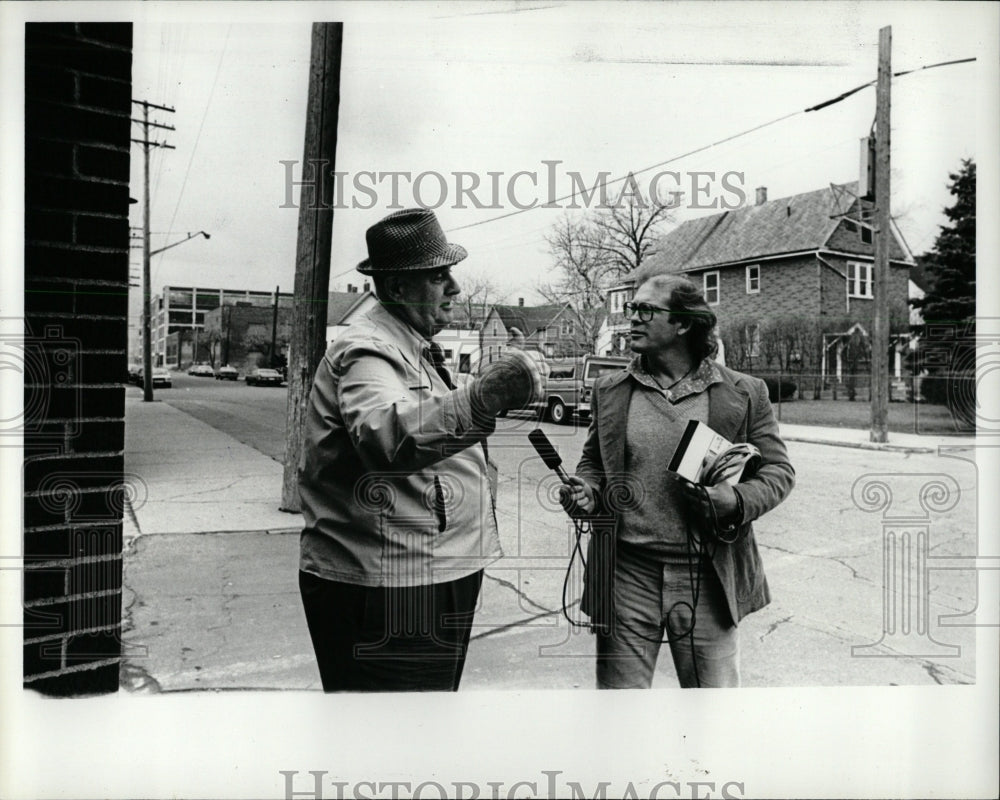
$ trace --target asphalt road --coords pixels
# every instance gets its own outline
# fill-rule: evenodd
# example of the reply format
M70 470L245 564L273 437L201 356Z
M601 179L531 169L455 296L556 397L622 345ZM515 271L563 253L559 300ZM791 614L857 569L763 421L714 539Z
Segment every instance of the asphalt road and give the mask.
M280 463L284 461L287 412L287 386L247 386L244 381L221 381L174 372L172 388L159 388L154 391L154 398L175 407L250 446ZM502 470L537 457L527 439L527 432L539 426L561 452L569 470L579 457L586 428L586 420L559 426L545 421L540 424L534 414L514 412L507 418L498 420L497 430L490 440L491 455ZM127 392L141 395L141 388L129 386Z
M980 480L970 452L947 455L875 451L791 442L788 449L797 473L796 487L789 499L754 525L773 598L771 605L741 623L745 686L910 685L924 683L971 683L975 681L975 629L970 615L977 607L977 579L972 560L978 551L976 504ZM572 528L554 500L557 482L528 444L527 433L539 424L531 416L515 414L499 422L489 448L501 471L497 515L505 557L488 570L482 609L476 614L484 629L466 667L469 686L523 685L528 674L535 685L566 686L568 669L577 685L589 685L589 642L586 636L564 638L567 627L553 627L559 620L564 576L572 541ZM155 397L279 461L283 461L287 390L175 375L174 387L157 391ZM865 647L885 639L887 623L908 625L886 603L883 586L890 543L905 559L924 537L931 567L915 629L896 642L897 656ZM584 427L541 424L572 473L583 445ZM518 638L538 636L539 626L553 631L543 646L530 639L538 658L519 660ZM660 658L661 685L672 685L670 658Z

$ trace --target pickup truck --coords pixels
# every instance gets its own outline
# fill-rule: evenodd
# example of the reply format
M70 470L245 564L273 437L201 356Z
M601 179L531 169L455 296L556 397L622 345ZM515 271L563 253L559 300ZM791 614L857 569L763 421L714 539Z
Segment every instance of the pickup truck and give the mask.
M624 357L587 355L580 358L565 360L548 360L548 373L545 384L545 399L536 404L535 408L548 419L555 423L568 423L574 413L583 416L589 416L591 395L595 380L603 374L622 370L631 359Z

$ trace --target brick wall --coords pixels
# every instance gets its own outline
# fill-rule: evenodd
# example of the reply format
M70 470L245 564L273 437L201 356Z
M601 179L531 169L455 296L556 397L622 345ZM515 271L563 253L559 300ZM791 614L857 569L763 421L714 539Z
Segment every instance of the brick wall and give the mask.
M810 254L782 260L759 262L760 271L759 294L746 293L746 270L744 265L719 268L720 302L713 308L721 323L738 318L756 318L762 321L782 318L811 319L821 316L846 327L858 320L870 330L873 300L852 298L848 310L844 279L826 265L819 269L816 257ZM893 263L890 278L890 307L897 309L896 316L902 313L905 322L908 276L909 268ZM846 274L848 258L824 254L823 259L841 273ZM686 274L699 287L703 286L704 271Z
M122 519L124 504L124 383L126 371L132 24L27 23L25 27L25 320L23 516L24 534L24 685L44 693L60 695L117 691L121 651Z

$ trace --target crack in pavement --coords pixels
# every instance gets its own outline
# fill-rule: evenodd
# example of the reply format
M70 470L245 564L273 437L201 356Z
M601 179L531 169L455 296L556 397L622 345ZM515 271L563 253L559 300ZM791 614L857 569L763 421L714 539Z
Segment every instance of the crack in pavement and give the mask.
M512 583L503 579L494 576L488 573L484 573L485 577L513 591L517 596L525 601L535 608L539 609L545 614L558 613L558 611L554 611L534 601Z
M947 668L942 665L927 661L922 661L921 666L936 683L940 685L948 685L956 683L960 685L974 685L974 680L963 680L960 678L969 678L956 670ZM951 680L947 680L947 673L953 673Z
M846 563L843 559L852 558L861 558L865 554L848 554L840 556L832 555L819 555L794 551L777 546L758 542L759 547L798 556L811 558L815 559L832 561L839 564L852 572L852 578L862 580L869 583L875 583L872 579L862 575L852 566Z
M768 629L764 633L759 636L759 641L763 642L764 638L768 636L776 630L779 626L792 620L794 615L790 615L773 623L772 623Z
M469 641L481 639L511 630L527 623L553 615L562 613L562 609L558 610L541 613L519 620L501 625L487 631L471 636ZM580 600L576 600L567 606L567 610L579 604Z

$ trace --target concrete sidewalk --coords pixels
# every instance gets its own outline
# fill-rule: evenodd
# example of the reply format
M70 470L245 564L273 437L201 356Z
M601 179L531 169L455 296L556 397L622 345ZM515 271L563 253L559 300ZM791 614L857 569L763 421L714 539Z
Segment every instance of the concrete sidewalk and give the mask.
M127 690L159 692L232 689L320 689L319 680L297 589L298 534L302 516L278 511L283 469L275 460L163 402L144 403L137 397L126 397L126 474L135 487L135 500L126 515L123 685ZM974 670L966 660L942 665L886 658L851 659L849 644L878 640L881 569L872 556L881 552L877 542L862 556L825 551L825 545L790 540L766 555L769 577L782 581L784 606L778 601L740 624L746 685L869 685L971 682ZM498 519L507 556L488 568L462 689L589 688L593 685L593 638L563 620L560 599L567 558L547 551L540 557L525 556L521 540L553 544L566 541L566 523L559 514L525 507L517 491L535 495L534 488L515 487L509 474L501 485ZM815 442L861 448L867 444L867 432L782 425L782 432L790 442ZM891 434L890 446L923 453L973 444L971 438L935 437L930 439ZM676 685L669 656L660 657L655 686ZM796 516L783 521L780 506L770 527L780 533L807 528ZM858 633L856 620L870 617L877 627ZM865 457L898 461L901 456L885 451ZM836 620L824 615L827 600L838 610ZM960 587L951 592L965 603L968 589Z
M889 432L887 443L871 443L869 430L779 423L779 428L782 438L787 442L800 442L893 452L936 453L944 449L955 450L972 448L975 443L975 437L971 435L923 435L904 433Z

